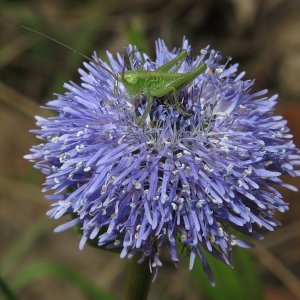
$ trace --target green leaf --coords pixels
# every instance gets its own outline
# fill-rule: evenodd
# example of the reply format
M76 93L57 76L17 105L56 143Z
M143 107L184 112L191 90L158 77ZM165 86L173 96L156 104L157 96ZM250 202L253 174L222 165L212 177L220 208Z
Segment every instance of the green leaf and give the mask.
M34 223L24 232L22 237L10 248L9 253L3 260L0 265L1 275L5 276L10 273L13 269L15 269L21 259L28 253L30 249L34 244L45 232L49 230L49 226L50 222L43 217L43 218Z
M69 267L59 263L50 261L40 261L34 263L30 265L24 270L17 275L13 283L13 287L17 290L24 287L30 282L39 278L43 277L60 278L70 282L82 291L89 299L94 300L113 300L114 298L108 294L95 284L91 281Z
M211 267L215 277L216 281L216 286L214 287L211 286L202 268L201 263L197 260L193 269L192 274L202 283L200 288L208 298L212 300L227 299L243 299L244 292L243 294L242 288L239 284L239 280L236 272L226 265L214 258L208 255L207 259Z
M263 299L263 295L260 280L260 276L256 269L254 261L248 251L250 250L236 249L233 254L234 259L233 264L235 269L233 269L221 262L211 255L207 253L206 257L213 271L216 281L216 287L211 287L199 261L196 262L192 272L194 277L201 282L200 288L209 300L224 300L241 299L250 300L254 299L258 300Z
M0 279L0 296L2 292L3 294L7 300L17 300L17 298L14 294L10 288L2 278L1 276Z
M258 270L258 266L252 255L250 251L246 249L238 249L234 252L235 258L234 264L236 265L237 272L238 272L241 284L245 292L244 299L247 300L252 300L254 299L261 300L264 298L263 293L261 276Z

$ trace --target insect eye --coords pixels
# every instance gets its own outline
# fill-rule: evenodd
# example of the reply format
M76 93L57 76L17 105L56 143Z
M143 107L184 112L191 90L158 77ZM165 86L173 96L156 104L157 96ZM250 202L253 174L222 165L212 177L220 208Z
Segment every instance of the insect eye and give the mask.
M124 77L125 81L129 83L136 83L138 78L137 77L135 74L125 74Z

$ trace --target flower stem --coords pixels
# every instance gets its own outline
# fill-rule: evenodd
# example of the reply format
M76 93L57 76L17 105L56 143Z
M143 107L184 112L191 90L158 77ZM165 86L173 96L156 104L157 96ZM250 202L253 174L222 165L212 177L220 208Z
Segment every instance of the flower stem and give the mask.
M146 260L142 263L140 264L138 263L138 259L134 257L131 261L130 263L130 267L128 277L126 291L125 296L125 300L146 300L150 286L151 278L151 274L149 268L148 262Z

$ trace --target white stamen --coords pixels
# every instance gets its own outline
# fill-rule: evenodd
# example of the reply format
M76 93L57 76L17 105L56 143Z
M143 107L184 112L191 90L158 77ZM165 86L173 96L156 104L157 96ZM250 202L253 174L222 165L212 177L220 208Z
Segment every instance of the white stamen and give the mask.
M184 204L185 199L184 201L184 197L183 199L182 197L178 199L178 202L182 204L183 202Z
M231 175L232 174L233 166L234 165L230 164L227 166L227 175Z
M161 197L164 202L168 200L169 198L169 196L165 194L163 195L161 196L163 197Z
M80 168L83 164L83 162L81 161L76 164L76 169Z
M177 209L177 205L173 202L172 201L171 205L174 211L175 210Z
M211 173L215 170L213 168L209 168L205 163L204 167L204 171L205 170L207 171Z
M60 163L64 163L67 159L68 155L68 153L64 152L66 153L62 153L59 157L59 159Z
M230 153L230 149L226 146L221 147L219 148L226 153Z
M126 136L127 135L123 135L120 139L119 138L117 143L120 145L121 145L123 140Z
M84 170L84 172L89 172L91 169L91 167L85 167Z
M223 142L228 141L228 136L223 136L221 139L221 141L225 141Z
M177 158L178 158L182 157L183 153L182 152L178 152L180 153L176 154Z
M56 136L52 138L51 141L52 143L56 143L59 139L59 138L60 137Z
M242 174L243 177L245 177L251 174L253 169L252 166L249 166L247 169L246 168Z
M238 242L234 239L232 239L230 243L231 243L232 246L235 246L237 243Z
M181 240L182 242L187 240L187 235L183 234L181 236Z
M81 150L86 146L83 144L79 144L81 145L76 145L76 147L75 147L77 152L81 152Z
M212 234L210 237L210 239L211 243L215 243L216 239L214 235Z
M105 194L107 190L107 186L103 186L100 192L101 195Z
M205 200L198 200L196 204L196 205L198 208L202 208L204 203L205 203Z
M78 131L76 135L78 137L79 137L85 133L82 131Z
M219 235L222 236L223 236L224 232L222 227L219 227L218 230Z
M134 185L136 189L140 190L142 186L141 183L135 180L132 180L132 182Z

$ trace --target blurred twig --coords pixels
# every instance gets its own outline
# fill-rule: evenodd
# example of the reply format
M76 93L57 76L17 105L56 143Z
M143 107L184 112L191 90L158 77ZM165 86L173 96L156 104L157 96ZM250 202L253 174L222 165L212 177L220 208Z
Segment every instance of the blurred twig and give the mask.
M2 102L10 106L16 110L31 118L32 118L34 114L40 114L41 110L37 104L33 101L25 96L16 91L4 84L4 83L0 82L0 102Z
M300 258L299 256L300 250L300 246L298 245L299 246L295 246L290 249L288 249L285 253L285 261L290 264L295 265L295 263L299 263Z
M265 238L263 243L265 247L270 248L280 244L282 244L287 241L298 236L300 236L300 230L299 232L300 225L300 221L297 221L293 223L285 226L279 229L275 232L268 234Z
M2 68L7 65L11 63L15 58L19 56L25 51L33 46L39 42L40 42L40 39L35 36L26 36L28 35L24 36L18 37L4 47L0 50L0 68Z
M261 244L257 243L255 249L254 248L254 253L261 264L269 270L275 276L288 288L300 299L300 283L299 279L282 264L276 257Z

